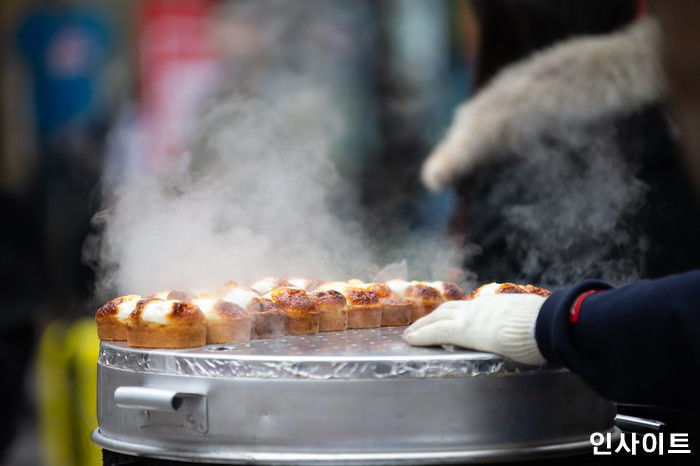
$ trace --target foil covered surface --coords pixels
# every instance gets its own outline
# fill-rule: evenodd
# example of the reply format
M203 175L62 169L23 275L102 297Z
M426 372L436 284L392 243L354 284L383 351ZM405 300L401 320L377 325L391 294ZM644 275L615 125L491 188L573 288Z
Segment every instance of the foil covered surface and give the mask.
M118 369L147 373L225 378L307 379L321 380L344 379L393 379L400 378L415 379L501 375L517 372L541 370L549 368L520 365L496 355L449 347L437 348L425 348L411 347L400 338L405 327L386 327L375 329L362 329L303 336L289 336L273 339L221 345L211 345L195 349L175 350L131 348L123 342L101 342L98 362L102 365Z

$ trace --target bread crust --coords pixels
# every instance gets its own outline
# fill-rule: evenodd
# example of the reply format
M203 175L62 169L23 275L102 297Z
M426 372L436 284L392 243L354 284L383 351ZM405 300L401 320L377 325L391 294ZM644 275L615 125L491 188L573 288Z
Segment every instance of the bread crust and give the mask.
M412 303L411 323L412 323L421 318L431 313L438 305L429 306L425 306L417 303Z
M382 313L381 322L381 326L404 326L410 324L413 305L405 299L394 295L390 287L384 283L371 283L366 289L377 294Z
M415 284L408 287L404 294L405 299L411 303L412 309L411 322L414 322L420 318L431 313L435 308L445 301L441 293L436 289L430 286L419 284Z
M455 300L463 300L467 298L467 293L461 288L453 282L443 282L442 291L443 296L446 300L450 301Z
M126 319L120 320L118 316L119 312L119 307L124 304L127 298L141 298L136 295L128 295L115 298L102 305L97 311L95 315L95 320L97 327L98 338L103 341L125 341L127 338Z
M535 294L543 297L547 297L551 295L551 291L547 289L533 286L534 285L523 285L507 282L499 284L493 293L496 294ZM483 285L475 289L466 299L469 300L474 299L481 296L481 290L488 286L493 284L486 284L488 285Z
M382 309L377 303L376 305L362 306L348 306L348 329L377 328L381 327L382 321Z
M235 321L207 323L206 332L206 344L220 344L236 342L246 342L250 340L251 332L251 318L247 316L235 319Z
M247 307L246 311L251 318L251 328L250 339L261 339L279 337L285 335L287 317L281 309L272 300L265 298L254 298Z
M286 323L287 333L291 335L296 335L313 334L318 333L320 325L320 316L315 304L303 289L283 286L275 288L268 293L272 300L280 307L287 317Z
M126 324L127 328L127 345L132 346L154 348L181 348L201 346L206 345L206 320L201 310L195 305L178 301L173 301L171 310L167 316L168 321L166 324L142 321L141 316L144 309L155 298L148 298L138 302L135 309L129 317Z
M380 298L379 303L382 312L381 319L381 326L385 327L390 326L404 326L410 324L413 310L413 305L404 299L390 296L386 298Z
M313 312L301 318L287 315L286 325L287 333L291 335L300 335L315 334L319 332L320 324L320 317L318 312Z
M309 297L316 305L319 315L319 332L334 331L339 331L347 329L348 323L348 315L347 302L344 296L339 292L332 290L320 291L310 293Z
M183 348L204 346L206 342L206 325L202 319L201 323L188 323L175 325L140 322L136 325L127 328L127 342L129 346L152 348Z
M98 338L102 341L123 341L127 340L127 330L125 322L122 322L113 317L97 322L97 328Z
M214 304L214 308L215 316L207 316L207 344L217 344L249 341L251 333L251 317L238 305L219 299Z
M367 290L360 288L353 288L347 287L345 294L348 304L348 329L373 328L381 327L381 322L382 310L379 304L379 300L376 292Z

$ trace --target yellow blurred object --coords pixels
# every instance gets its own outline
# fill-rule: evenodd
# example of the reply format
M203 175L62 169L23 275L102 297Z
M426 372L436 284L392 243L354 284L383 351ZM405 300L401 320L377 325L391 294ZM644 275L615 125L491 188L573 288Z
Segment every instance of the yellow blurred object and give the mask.
M96 409L96 372L99 347L95 324L92 319L84 318L73 323L68 327L64 322L54 321L48 326L41 337L37 359L37 380L40 438L44 463L48 466L97 466L102 464L101 450L91 442L90 433L97 426Z

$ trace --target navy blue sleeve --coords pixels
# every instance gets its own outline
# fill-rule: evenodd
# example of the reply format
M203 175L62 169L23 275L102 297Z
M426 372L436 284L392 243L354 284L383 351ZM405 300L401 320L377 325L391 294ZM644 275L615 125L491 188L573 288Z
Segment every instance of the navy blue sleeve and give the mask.
M671 407L700 408L700 275L700 271L692 271L655 280L639 282L613 289L609 284L595 280L584 281L571 288L556 291L545 301L536 321L535 334L538 347L547 361L564 366L577 373L593 388L604 396L618 402ZM601 289L605 291L587 296L582 303L577 323L569 323L570 309L577 297L590 289Z

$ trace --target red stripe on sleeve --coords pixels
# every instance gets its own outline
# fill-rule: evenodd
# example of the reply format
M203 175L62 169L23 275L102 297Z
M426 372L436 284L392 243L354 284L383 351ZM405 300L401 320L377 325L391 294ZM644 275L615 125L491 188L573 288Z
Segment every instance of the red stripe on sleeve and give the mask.
M603 291L598 289L599 290L590 290L581 294L577 298L574 302L570 310L569 323L574 323L578 322L579 318L580 309L584 299L593 294Z

